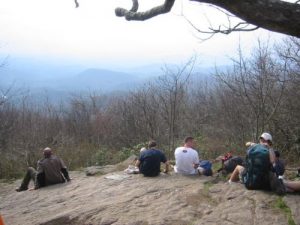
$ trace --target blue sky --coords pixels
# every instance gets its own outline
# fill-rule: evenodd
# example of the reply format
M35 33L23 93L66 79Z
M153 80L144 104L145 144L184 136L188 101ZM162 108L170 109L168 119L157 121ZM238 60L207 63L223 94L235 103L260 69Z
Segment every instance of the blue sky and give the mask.
M179 15L183 14L204 30L210 23L217 25L226 22L226 18L217 10L195 3L187 1L177 1L171 13L142 22L133 21L129 22L114 15L114 8L120 6L130 8L131 0L79 0L80 7L75 9L73 0L3 0L0 5L0 28L1 32L0 45L0 54L15 57L63 61L72 61L91 66L112 67L117 65L126 67L137 66L155 63L167 64L176 63L183 63L194 55L198 55L198 61L204 66L209 66L227 64L229 60L236 52L239 42L246 53L255 45L258 37L265 39L270 38L273 42L284 36L262 30L251 32L226 35L219 35L207 41L203 42L196 38L197 32ZM162 3L164 1L152 0L140 0L141 9L145 9Z

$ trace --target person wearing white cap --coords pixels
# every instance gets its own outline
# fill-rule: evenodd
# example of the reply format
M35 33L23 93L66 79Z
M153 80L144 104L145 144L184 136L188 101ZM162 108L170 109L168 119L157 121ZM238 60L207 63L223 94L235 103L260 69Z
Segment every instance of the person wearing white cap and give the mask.
M32 189L37 189L46 186L60 183L64 183L65 181L69 181L71 180L68 173L67 168L64 163L61 159L54 155L52 149L48 147L46 147L43 151L44 158L38 161L37 164L37 169L36 171L33 167L29 167L20 187L16 188L17 193L18 192L27 190L30 182L32 179L34 182L34 188Z
M265 145L269 150L270 161L273 166L275 166L275 163L276 159L274 151L272 147L273 143L272 142L272 138L271 134L265 132L260 136L259 140L260 144Z
M259 137L265 140L266 141L268 141L272 143L272 138L271 134L267 133L264 133Z
M265 146L268 148L269 152L270 161L274 168L275 166L276 159L274 151L272 147L272 138L271 134L264 132L259 138L259 140L260 144ZM237 165L235 169L232 173L228 182L229 183L231 183L238 180L242 181L242 176L245 171L245 167L240 165ZM247 145L245 146L250 147L256 145L255 143L249 142L245 144Z

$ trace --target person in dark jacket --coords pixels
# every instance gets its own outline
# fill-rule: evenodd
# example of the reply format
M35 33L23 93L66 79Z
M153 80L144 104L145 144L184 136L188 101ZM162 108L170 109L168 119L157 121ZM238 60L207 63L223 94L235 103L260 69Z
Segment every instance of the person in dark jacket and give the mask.
M37 169L36 171L33 167L29 167L25 176L21 184L22 185L15 190L19 192L27 190L29 184L32 179L34 183L34 188L32 189L37 189L45 186L52 185L60 183L68 182L71 180L69 176L67 168L64 163L63 160L53 154L53 152L51 148L47 147L43 151L44 158L42 159L37 162Z
M168 174L169 168L169 162L168 162L164 153L156 148L156 142L154 141L150 141L148 145L148 149L145 150L140 153L140 156L136 163L136 167L138 167L140 172L141 173L145 176L150 177L158 176L160 173L160 166L161 162L165 164L166 167L164 172Z

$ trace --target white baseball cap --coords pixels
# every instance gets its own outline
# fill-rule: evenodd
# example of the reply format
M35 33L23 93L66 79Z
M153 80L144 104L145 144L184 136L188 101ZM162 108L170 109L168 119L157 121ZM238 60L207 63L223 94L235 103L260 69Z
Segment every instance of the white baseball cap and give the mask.
M264 133L259 137L262 138L266 141L271 141L272 143L272 138L271 134L264 132L266 133Z
M47 147L42 151L52 151L52 149L48 147Z

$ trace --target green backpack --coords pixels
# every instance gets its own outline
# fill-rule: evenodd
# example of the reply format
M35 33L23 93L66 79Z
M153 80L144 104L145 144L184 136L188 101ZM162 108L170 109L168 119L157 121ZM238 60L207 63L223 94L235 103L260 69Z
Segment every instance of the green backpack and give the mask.
M269 151L267 147L263 145L259 144L255 144L257 145L252 146L247 150L246 163L246 168L245 172L243 176L243 184L244 182L246 188L251 190L262 189L266 190L270 190L270 188L269 173L271 169L271 165L269 155Z

